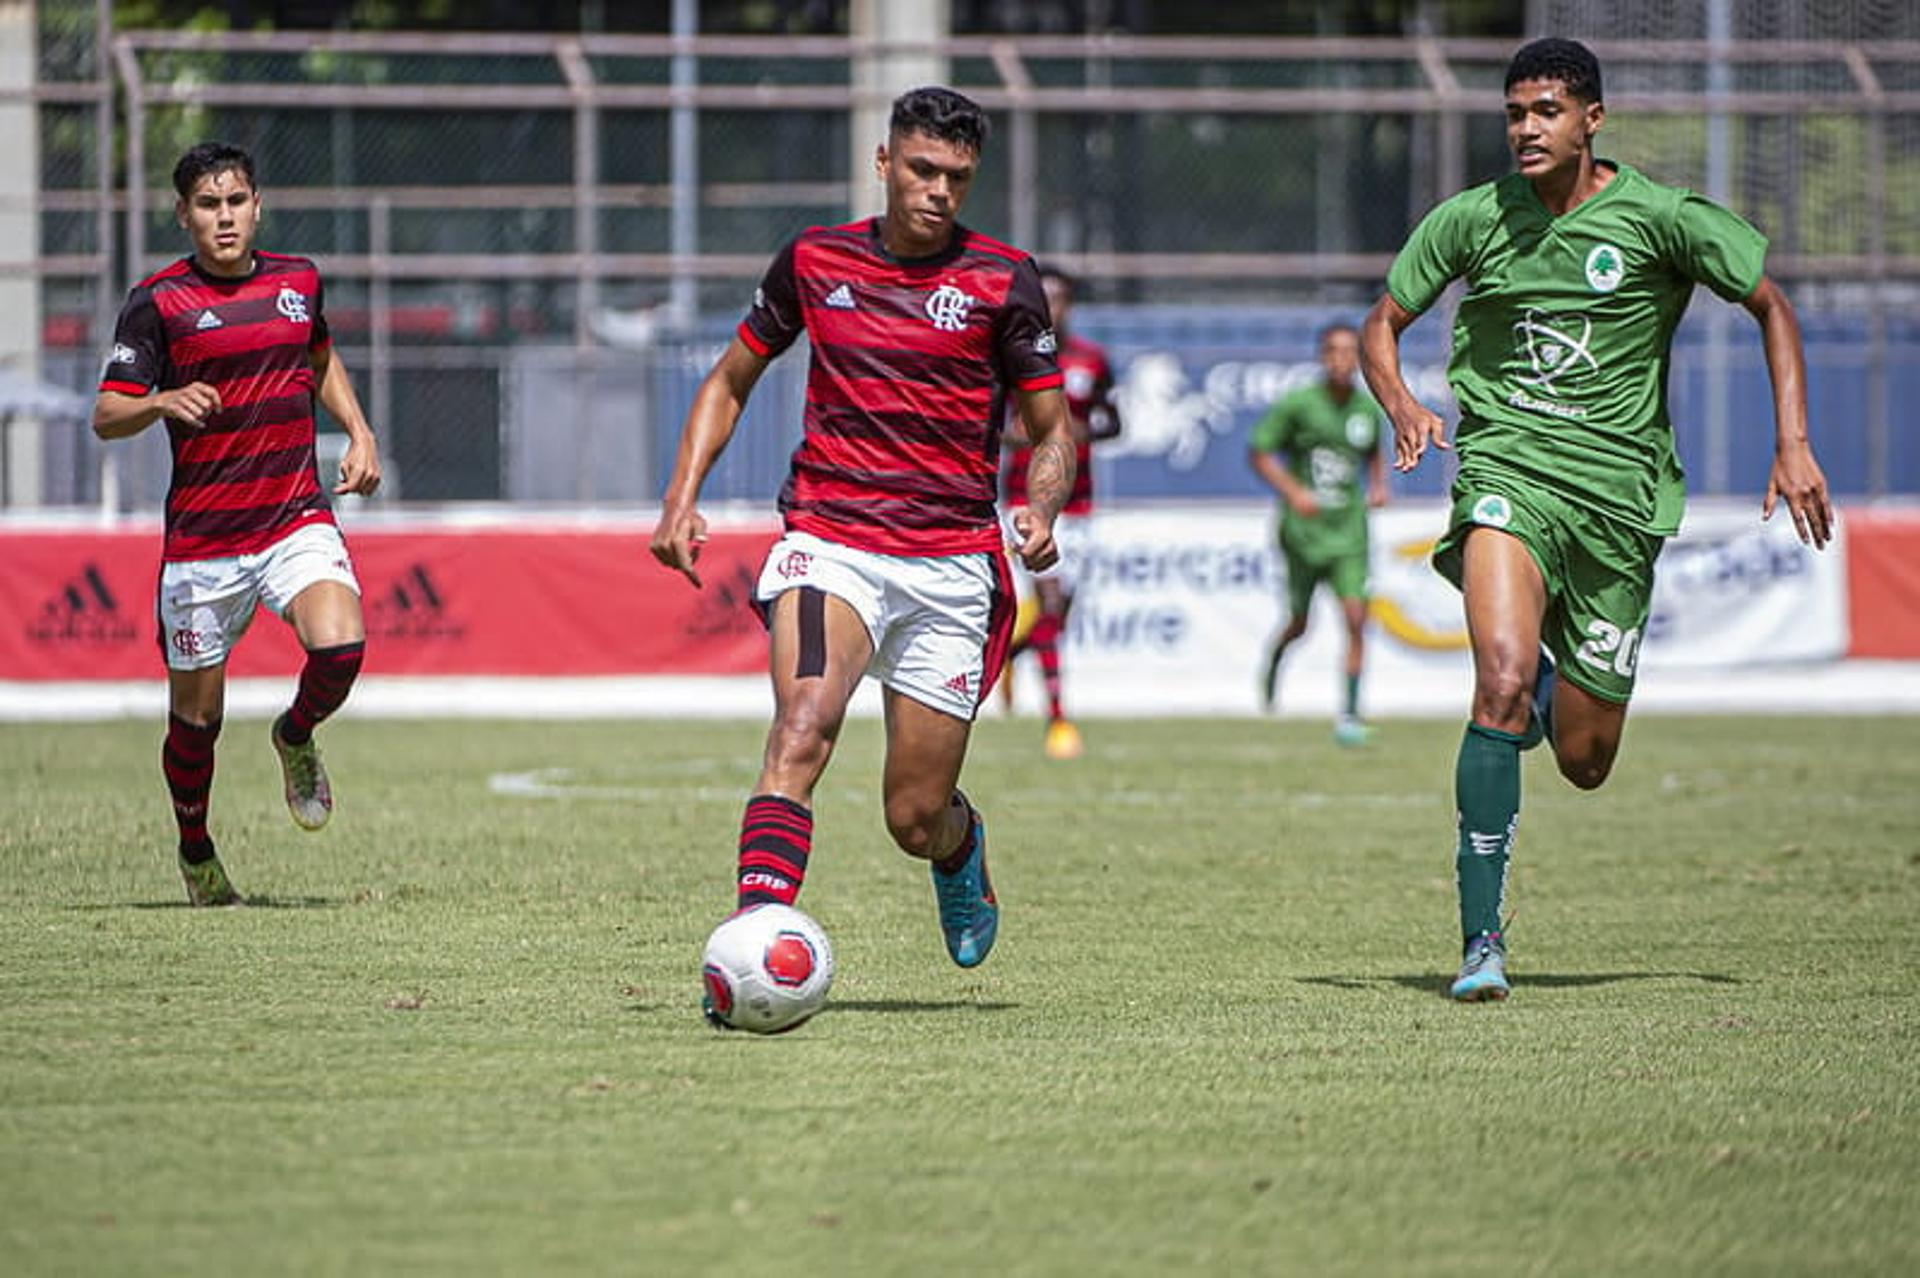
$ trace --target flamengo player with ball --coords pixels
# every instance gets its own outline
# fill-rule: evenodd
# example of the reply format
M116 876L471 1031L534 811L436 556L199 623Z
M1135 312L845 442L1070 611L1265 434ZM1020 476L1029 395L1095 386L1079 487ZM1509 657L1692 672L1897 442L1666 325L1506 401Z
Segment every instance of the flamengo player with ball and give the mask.
M1008 512L1017 554L1028 570L1044 570L1058 559L1052 524L1073 489L1076 449L1055 357L1056 341L1037 269L1031 257L957 223L989 131L983 111L963 95L938 87L912 90L893 102L887 138L873 159L887 196L882 217L805 231L775 256L736 335L696 393L650 549L657 559L699 586L698 559L707 524L696 508L700 487L733 433L748 396L768 364L805 332L812 345L803 437L779 500L786 532L767 555L756 596L768 622L775 711L755 792L746 804L738 844L738 909L792 907L812 852L812 793L828 762L854 688L867 675L883 684L886 742L882 800L888 833L905 854L929 862L943 940L954 963L973 968L994 946L1000 910L987 870L984 820L957 786L975 713L1004 663L1015 606L995 502L999 437L1010 392L1033 441L1025 504ZM738 913L714 937L744 926ZM710 991L708 1015L726 1023Z

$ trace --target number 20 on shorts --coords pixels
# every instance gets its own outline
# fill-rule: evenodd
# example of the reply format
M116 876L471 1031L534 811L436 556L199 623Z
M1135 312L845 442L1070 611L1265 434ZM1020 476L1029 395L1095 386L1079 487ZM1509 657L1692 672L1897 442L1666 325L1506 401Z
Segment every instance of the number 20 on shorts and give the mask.
M1587 624L1586 632L1589 637L1579 646L1576 655L1583 663L1601 670L1610 670L1623 677L1633 677L1641 636L1639 626L1624 631L1606 620L1595 619Z

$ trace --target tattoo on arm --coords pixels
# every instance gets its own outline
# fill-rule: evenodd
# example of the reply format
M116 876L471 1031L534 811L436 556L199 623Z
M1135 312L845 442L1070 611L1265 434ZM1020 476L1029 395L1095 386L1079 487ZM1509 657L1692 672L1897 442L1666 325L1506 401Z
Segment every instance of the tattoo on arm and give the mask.
M1027 481L1028 504L1051 518L1057 515L1071 495L1076 471L1075 449L1071 440L1062 434L1054 434L1034 445Z

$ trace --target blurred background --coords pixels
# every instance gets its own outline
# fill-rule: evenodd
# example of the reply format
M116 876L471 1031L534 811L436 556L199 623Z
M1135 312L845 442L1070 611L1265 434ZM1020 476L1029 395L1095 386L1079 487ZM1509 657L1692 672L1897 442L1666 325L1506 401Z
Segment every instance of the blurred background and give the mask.
M1508 170L1498 98L1503 67L1522 38L1549 32L1589 39L1603 60L1611 111L1603 153L1728 202L1772 237L1770 262L1807 324L1816 440L1837 492L1866 498L1920 491L1920 452L1897 407L1920 402L1920 7L1909 0L1410 0L1174 3L1170 0L781 0L530 3L443 0L205 4L184 0L0 0L0 137L13 159L0 179L0 500L9 508L157 509L168 471L160 432L104 450L80 427L128 285L187 250L172 217L171 163L192 142L221 137L254 151L267 207L261 247L316 257L327 277L329 321L388 454L383 504L643 505L658 497L685 405L777 246L804 226L870 214L882 200L869 160L892 95L919 82L954 83L988 107L996 128L966 220L1082 277L1078 330L1110 348L1130 431L1098 461L1105 491L1116 498L1253 498L1261 492L1244 465L1244 430L1279 393L1312 373L1312 332L1328 318L1361 316L1411 224L1439 198ZM1772 418L1761 350L1744 315L1703 298L1679 340L1672 404L1694 493L1751 495L1764 486ZM786 359L763 386L708 495L768 503L796 438L804 360ZM1407 334L1417 390L1444 409L1444 321ZM1398 482L1407 493L1440 493L1448 476L1434 468Z

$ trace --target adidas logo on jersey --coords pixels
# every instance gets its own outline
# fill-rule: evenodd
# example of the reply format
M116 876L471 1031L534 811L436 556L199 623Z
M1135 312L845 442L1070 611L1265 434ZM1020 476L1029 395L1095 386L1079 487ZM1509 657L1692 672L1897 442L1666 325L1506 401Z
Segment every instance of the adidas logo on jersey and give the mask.
M849 285L845 283L841 283L826 296L823 303L826 307L849 310L856 309L856 303Z
M202 312L196 324L197 330L207 330L222 327L223 323L219 318L216 313L211 310L207 310Z

